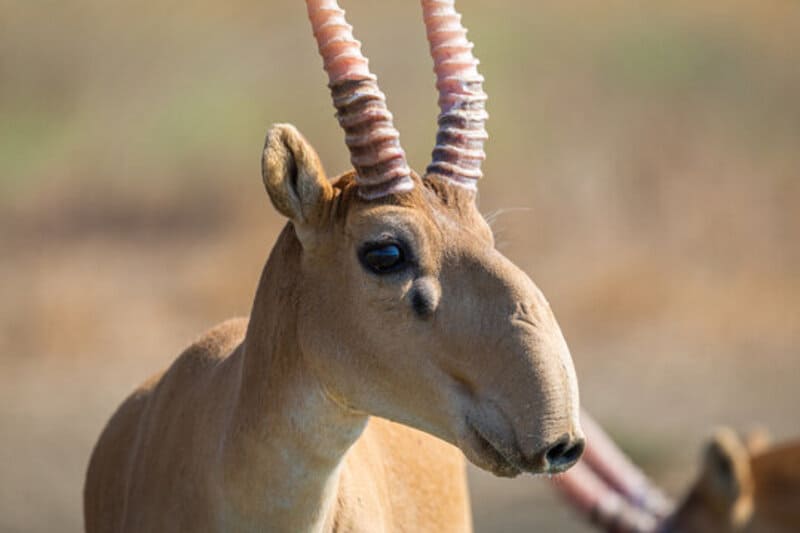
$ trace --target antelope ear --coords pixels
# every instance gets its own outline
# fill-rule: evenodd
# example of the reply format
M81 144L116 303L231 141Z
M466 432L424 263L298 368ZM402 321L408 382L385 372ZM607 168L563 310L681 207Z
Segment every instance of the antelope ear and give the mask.
M316 152L295 127L289 124L275 124L267 133L262 160L262 174L265 187L275 208L293 221L297 225L315 225L321 220L326 204L333 196L333 188L329 182Z
M714 493L730 501L735 501L742 493L743 485L749 481L749 455L745 446L736 433L727 428L716 431L706 449L705 462L705 473Z
M704 469L704 479L708 497L712 499L715 507L727 514L730 521L736 525L742 524L747 521L752 513L753 481L749 453L745 445L735 432L726 428L716 431L706 450Z

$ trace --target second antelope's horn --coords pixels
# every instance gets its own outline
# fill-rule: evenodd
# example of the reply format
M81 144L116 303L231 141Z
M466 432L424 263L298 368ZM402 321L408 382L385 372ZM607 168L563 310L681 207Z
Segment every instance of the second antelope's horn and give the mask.
M482 88L483 78L477 70L478 61L472 54L473 44L466 39L467 30L461 25L461 17L455 9L454 0L421 0L425 25L436 76L440 111L436 141L431 162L427 169L427 176L442 178L471 189L475 189L477 181L482 175L481 165L485 157L483 146L488 136L484 126L488 115L485 109L487 97Z
M385 96L379 89L376 76L369 71L367 58L362 55L360 42L353 37L352 28L345 20L344 13L335 0L306 0L308 13L325 69L329 76L329 85L340 125L345 131L345 139L355 171L359 194L364 198L371 199L412 189L414 185L404 152L399 143L399 135L392 122L392 115L387 108Z

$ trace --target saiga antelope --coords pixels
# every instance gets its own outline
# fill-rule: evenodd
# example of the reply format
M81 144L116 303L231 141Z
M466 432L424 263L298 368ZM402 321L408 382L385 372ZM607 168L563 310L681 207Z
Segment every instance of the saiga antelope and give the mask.
M289 219L263 270L249 320L232 320L215 327L194 343L163 373L146 382L121 405L104 430L91 457L85 488L85 521L88 532L115 531L468 531L471 526L463 457L500 476L562 472L575 463L583 451L577 383L569 351L546 299L529 278L495 249L491 231L474 203L486 136L483 82L452 0L422 0L422 9L435 67L441 112L432 161L422 176L409 169L382 92L335 0L305 1L354 170L329 180L313 148L291 125L275 125L267 134L262 163L264 184L275 208Z
M699 476L679 507L663 529L664 533L797 533L800 529L800 445L798 441L770 446L762 435L742 440L734 431L725 428L716 432L706 448Z

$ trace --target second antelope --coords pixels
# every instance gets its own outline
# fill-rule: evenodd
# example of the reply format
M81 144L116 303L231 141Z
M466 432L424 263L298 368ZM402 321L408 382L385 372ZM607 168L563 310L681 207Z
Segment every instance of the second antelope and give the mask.
M583 450L577 383L570 354L548 303L529 277L495 249L491 230L476 208L475 197L486 136L482 81L452 0L423 0L422 7L439 89L441 113L432 162L421 176L409 169L384 98L335 0L305 1L355 170L329 180L312 146L289 124L271 128L263 154L263 180L273 205L289 219L266 264L249 319L227 321L201 337L165 371L140 386L114 414L93 451L85 488L85 516L87 531L468 531L471 527L463 457L498 475L563 472L577 461Z
M663 533L795 533L800 531L800 441L788 442L770 446L766 435L760 432L743 439L730 429L724 428L717 431L706 448L700 474L679 507L667 523Z

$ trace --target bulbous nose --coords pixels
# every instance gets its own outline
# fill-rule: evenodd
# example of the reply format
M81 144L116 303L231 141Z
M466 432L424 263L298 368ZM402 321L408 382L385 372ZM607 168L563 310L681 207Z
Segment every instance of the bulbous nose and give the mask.
M559 473L564 471L575 464L581 456L585 448L585 439L582 437L573 437L569 435L564 436L540 453L545 472L552 473Z

